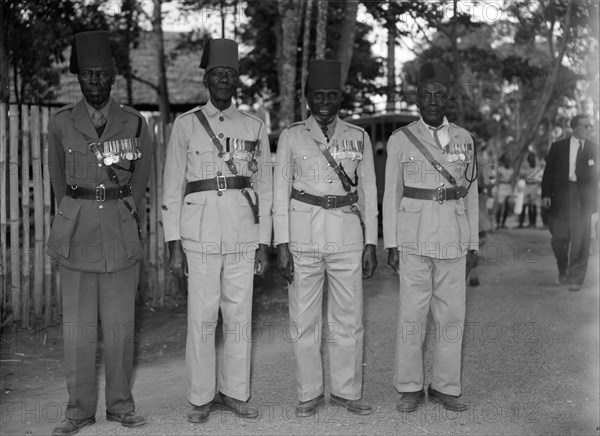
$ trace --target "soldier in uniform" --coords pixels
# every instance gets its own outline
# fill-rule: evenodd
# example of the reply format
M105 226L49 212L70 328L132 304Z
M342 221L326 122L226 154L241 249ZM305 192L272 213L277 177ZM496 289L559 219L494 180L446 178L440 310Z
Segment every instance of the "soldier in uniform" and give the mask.
M396 408L402 412L414 412L425 397L422 352L422 343L425 335L427 315L431 308L438 336L434 345L433 377L428 390L429 400L453 411L466 410L467 406L458 399L461 393L461 346L464 321L466 284L465 271L474 260L478 246L478 193L475 166L476 162L472 138L466 130L448 121L445 117L451 81L449 69L442 64L428 63L421 67L417 99L422 118L394 132L388 141L383 210L384 243L388 251L388 265L399 272L399 312L394 381L394 385L401 396Z
M376 267L377 217L377 198L372 150L369 137L364 130L340 120L337 116L341 101L341 63L329 60L311 61L305 91L311 115L307 120L293 124L281 133L277 151L274 185L274 236L278 251L278 266L288 282L290 320L297 333L293 343L299 403L296 408L297 416L312 416L324 402L320 332L325 336L329 352L331 390L330 401L359 414L371 414L371 406L362 398L363 307L362 279L371 277ZM328 279L328 326L322 326L322 300L325 274ZM364 219L364 236L361 225Z
M115 78L107 32L95 31L76 34L72 45L70 72L77 74L83 97L80 101L63 107L51 116L48 128L48 158L52 188L58 206L47 244L47 255L59 264L63 311L65 367L69 397L64 420L52 433L58 435L76 434L82 427L94 424L97 402L96 369L96 354L97 322L100 315L104 346L106 373L106 418L129 428L145 424L145 419L136 412L130 387L133 362L134 300L138 282L138 263L142 256L138 218L149 174L152 152L146 120L134 109L116 103L109 95Z
M188 329L186 349L188 400L193 406L187 418L192 423L206 422L212 407L228 409L240 416L251 418L258 415L257 408L247 403L250 395L251 317L254 272L264 274L268 265L267 248L271 241L271 225L272 185L268 137L265 125L260 119L240 111L232 103L238 81L238 46L233 40L213 38L204 49L200 66L205 69L204 82L211 96L206 105L194 109L180 116L175 120L166 156L162 213L165 237L169 248L169 268L178 277L188 273ZM215 335L219 308L223 316L224 348L222 366L216 381Z

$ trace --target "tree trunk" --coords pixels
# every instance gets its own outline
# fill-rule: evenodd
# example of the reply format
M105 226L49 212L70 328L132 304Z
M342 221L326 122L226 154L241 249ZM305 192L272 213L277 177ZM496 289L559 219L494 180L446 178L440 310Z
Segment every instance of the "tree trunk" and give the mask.
M0 102L9 103L10 95L9 62L9 57L7 40L8 24L9 19L8 16L8 4L1 0L0 5L0 80Z
M395 60L395 42L397 33L396 22L392 15L390 13L386 20L386 28L388 32L387 37L387 81L386 98L387 102L386 106L386 110L392 112L395 110L396 94L396 83Z
M356 21L358 6L358 0L345 0L344 11L344 18L341 26L340 37L340 41L337 52L336 57L342 64L342 85L346 83L347 78L350 67L353 54L354 44L356 32Z
M543 119L550 104L551 99L555 89L558 78L558 72L560 68L569 43L571 42L572 30L572 21L574 10L573 0L569 0L567 4L567 9L562 33L562 37L559 39L558 54L553 60L553 65L550 75L547 77L541 97L536 105L534 110L530 112L530 116L522 117L525 120L521 126L522 135L518 142L519 152L519 157L515 165L515 178L524 160L528 150L529 144L533 142L537 133L539 125Z
M152 22L154 34L155 34L155 45L156 49L159 74L158 81L158 94L160 115L163 126L163 146L166 146L168 140L167 133L167 126L170 121L170 107L167 82L166 67L164 51L164 42L162 26L162 0L153 0L154 6Z
M295 121L295 109L297 97L296 78L297 56L297 46L300 27L302 20L297 18L301 16L302 8L302 2L299 0L278 0L277 4L281 23L280 41L278 39L278 52L280 51L277 64L280 93L279 127L283 128Z
M308 72L308 66L310 45L311 25L311 21L313 6L313 0L307 0L305 6L304 22L303 45L302 54L301 77L300 111L302 120L306 119L308 115L306 99L304 93Z
M130 54L132 43L132 38L131 34L133 27L133 17L135 5L135 0L125 0L123 3L123 8L125 15L125 27L126 61L126 67L125 74L127 98L128 105L133 105L132 75L131 66L131 59Z
M461 64L461 60L460 53L458 49L457 32L458 21L457 20L457 0L453 0L453 17L451 29L451 47L453 56L452 71L455 85L456 97L457 124L463 127L464 121L464 106L463 102Z
M327 18L327 1L323 0L317 0L317 17L316 34L316 38L315 55L317 59L324 59L326 51L326 40Z

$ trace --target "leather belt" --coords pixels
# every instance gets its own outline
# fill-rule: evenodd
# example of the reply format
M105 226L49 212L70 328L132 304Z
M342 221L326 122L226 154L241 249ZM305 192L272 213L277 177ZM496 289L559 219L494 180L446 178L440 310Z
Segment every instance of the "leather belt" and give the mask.
M450 188L424 189L404 186L403 195L405 197L417 199L437 201L441 204L448 200L456 200L465 197L468 191L464 186L457 186Z
M103 183L95 188L89 188L70 185L66 190L66 195L72 198L76 199L95 200L99 202L103 202L109 200L123 199L132 195L132 188L128 185L124 185L113 187L106 187Z
M250 177L244 176L234 176L232 177L218 176L214 178L192 181L187 183L185 191L185 195L196 192L215 190L220 193L228 189L239 189L239 190L252 187Z
M311 205L319 206L325 209L332 209L355 204L358 200L358 193L355 191L343 196L332 195L322 196L318 196L306 193L302 191L292 188L291 197L292 198Z

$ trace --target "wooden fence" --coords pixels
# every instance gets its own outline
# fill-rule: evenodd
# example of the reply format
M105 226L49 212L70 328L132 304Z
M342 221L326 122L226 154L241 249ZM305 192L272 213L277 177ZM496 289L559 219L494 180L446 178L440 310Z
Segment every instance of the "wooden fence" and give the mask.
M44 254L44 246L48 236L55 208L49 180L47 154L47 127L50 114L50 108L35 106L23 106L0 104L0 304L1 326L18 321L24 328L42 320L45 326L55 321L61 314L60 279L56 265L52 264ZM140 286L137 300L156 306L167 305L181 296L179 282L165 272L166 265L160 207L162 195L162 178L165 149L162 139L162 124L152 117L149 121L149 131L155 152L145 204L141 219L147 231L144 243L145 256L140 266Z

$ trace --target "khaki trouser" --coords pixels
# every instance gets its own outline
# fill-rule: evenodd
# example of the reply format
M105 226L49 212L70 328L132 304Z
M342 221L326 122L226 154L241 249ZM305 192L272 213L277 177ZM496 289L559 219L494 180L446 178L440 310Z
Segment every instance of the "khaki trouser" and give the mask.
M60 266L61 289L63 297L63 322L65 369L69 398L65 417L72 419L84 419L96 415L97 397L96 358L98 330L98 315L100 315L103 341L106 379L105 395L107 412L114 414L121 414L136 410L130 387L133 363L135 292L137 285L136 265L119 272L105 273L92 273L73 270Z
M399 311L394 381L395 388L400 392L412 392L421 390L424 385L423 358L422 346L427 327L427 317L430 307L433 315L434 325L428 327L435 332L433 373L430 387L440 392L451 395L461 395L461 349L464 327L466 282L465 278L466 256L456 259L437 259L400 252L399 276L400 280Z
M219 307L223 318L223 335L224 339L223 360L218 376L218 389L226 395L242 401L248 400L250 394L251 317L255 250L249 250L243 253L223 254L209 254L186 250L188 269L188 329L186 347L186 362L188 385L188 399L190 403L200 406L213 400L217 387L215 338Z
M291 249L294 259L294 281L289 287L290 334L295 361L298 397L300 401L307 401L323 393L323 378L321 350L321 337L327 345L329 354L331 393L340 397L353 400L361 398L362 384L363 327L362 260L362 249L333 254L299 251ZM327 273L328 285L327 326L322 326L322 300L325 273Z

